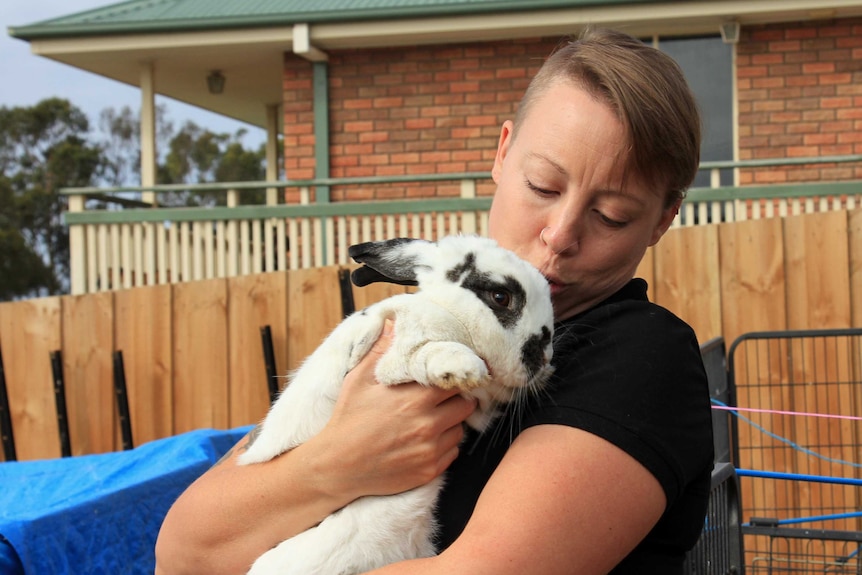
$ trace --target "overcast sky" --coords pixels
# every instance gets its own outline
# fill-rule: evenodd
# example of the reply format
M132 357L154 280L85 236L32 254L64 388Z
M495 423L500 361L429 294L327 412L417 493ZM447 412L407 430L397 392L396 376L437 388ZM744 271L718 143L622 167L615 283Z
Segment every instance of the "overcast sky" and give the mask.
M0 106L32 106L44 98L59 96L68 99L88 115L92 128L98 128L99 112L108 107L121 108L126 105L136 111L140 108L140 90L136 88L43 57L32 55L28 42L12 38L8 34L8 27L34 24L41 21L116 3L110 0L0 0L0 93ZM157 97L157 103L166 103L169 117L176 127L188 119L215 132L234 132L240 128L245 128L250 132L244 141L247 146L256 146L266 138L262 129L199 109L165 97Z

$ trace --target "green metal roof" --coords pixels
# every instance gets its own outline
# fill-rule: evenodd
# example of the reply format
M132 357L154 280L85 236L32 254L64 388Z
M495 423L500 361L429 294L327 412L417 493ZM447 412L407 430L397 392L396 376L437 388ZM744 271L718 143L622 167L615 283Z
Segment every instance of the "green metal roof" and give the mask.
M468 15L562 8L570 8L653 3L657 0L242 0L131 0L23 26L9 27L10 36L28 40L48 38L118 34L277 26L299 23L348 22L372 19L389 19Z

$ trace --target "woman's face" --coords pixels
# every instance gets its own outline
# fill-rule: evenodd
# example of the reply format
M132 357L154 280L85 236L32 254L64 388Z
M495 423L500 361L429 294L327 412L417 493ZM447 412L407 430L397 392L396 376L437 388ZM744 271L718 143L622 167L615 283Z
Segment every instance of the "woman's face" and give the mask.
M631 279L648 246L655 244L671 224L678 206L666 207L662 193L650 190L636 174L625 175L628 143L623 127L612 110L573 83L559 80L533 102L516 135L512 133L513 125L509 120L503 125L492 175L497 188L489 216L489 236L537 267L549 279L556 317L560 321L587 309L614 293Z

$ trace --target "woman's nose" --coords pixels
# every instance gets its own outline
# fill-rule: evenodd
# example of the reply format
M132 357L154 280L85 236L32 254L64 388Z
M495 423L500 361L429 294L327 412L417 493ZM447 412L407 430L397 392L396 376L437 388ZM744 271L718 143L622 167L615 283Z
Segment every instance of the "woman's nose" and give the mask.
M577 249L579 242L575 226L563 226L558 224L547 226L542 229L539 235L540 241L555 253L560 254L573 249Z

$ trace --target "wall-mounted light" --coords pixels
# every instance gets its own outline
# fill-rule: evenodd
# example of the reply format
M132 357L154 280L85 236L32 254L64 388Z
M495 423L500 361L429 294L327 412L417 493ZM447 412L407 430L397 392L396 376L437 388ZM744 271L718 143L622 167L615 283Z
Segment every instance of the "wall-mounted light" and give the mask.
M216 95L223 93L226 81L225 76L218 70L214 70L206 77L209 93Z
M740 23L736 21L727 21L720 24L720 31L723 42L727 44L735 44L739 41L740 33Z

